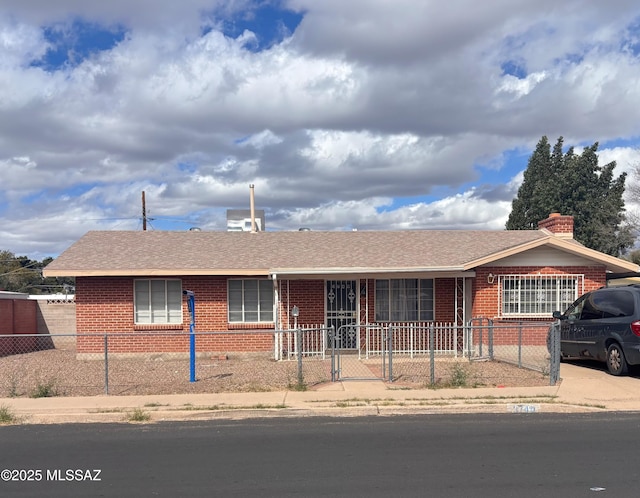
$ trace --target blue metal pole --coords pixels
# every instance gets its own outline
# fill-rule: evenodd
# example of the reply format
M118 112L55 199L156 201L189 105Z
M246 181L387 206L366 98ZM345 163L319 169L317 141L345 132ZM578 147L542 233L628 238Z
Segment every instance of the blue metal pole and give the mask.
M187 296L188 308L190 312L190 382L196 382L195 363L196 350L195 331L195 294L191 291L186 290L182 292Z

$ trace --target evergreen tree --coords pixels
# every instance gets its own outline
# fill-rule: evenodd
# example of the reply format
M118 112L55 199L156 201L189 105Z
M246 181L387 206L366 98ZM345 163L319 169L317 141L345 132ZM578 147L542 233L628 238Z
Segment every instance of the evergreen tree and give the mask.
M50 277L45 279L42 275L42 269L54 259L46 258L41 262L31 260L25 256L15 256L15 254L6 250L0 250L0 290L7 291L35 294L64 292L65 288L73 288L76 279L66 277L62 278Z
M553 171L551 159L550 147L547 137L543 136L529 160L528 165L524 173L524 180L519 189L517 197L513 200L511 213L506 226L507 230L526 229L537 229L537 222L548 217L548 204L554 202L546 196L551 190L546 183Z
M574 238L586 246L605 253L618 256L634 244L631 230L625 223L625 205L622 197L625 189L625 172L614 179L615 161L603 166L599 166L597 153L598 143L584 149L582 155L577 155L571 147L563 154L563 137L559 138L551 153L547 137L542 137L531 157L524 173L524 180L512 205L512 210L506 225L506 229L536 229L538 222L548 217L549 213L556 212L574 217Z

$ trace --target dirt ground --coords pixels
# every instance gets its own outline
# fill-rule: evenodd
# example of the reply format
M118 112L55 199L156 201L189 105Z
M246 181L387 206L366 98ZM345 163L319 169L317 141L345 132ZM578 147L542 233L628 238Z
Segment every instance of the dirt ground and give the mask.
M106 394L120 395L133 395L224 392L251 392L298 389L298 361L275 361L266 357L206 357L196 359L196 382L190 382L190 364L186 356L156 355L124 359L109 358L106 371L104 359L97 356L93 359L78 359L74 348L48 350L0 357L0 397L88 396ZM407 388L481 387L488 386L521 387L549 385L549 377L541 372L515 366L507 363L492 361L470 361L466 359L438 358L434 364L433 372L428 358L409 359L397 357L393 363L393 384ZM302 376L304 389L313 389L331 380L331 359L304 358ZM380 358L361 361L372 376L382 376L382 362Z

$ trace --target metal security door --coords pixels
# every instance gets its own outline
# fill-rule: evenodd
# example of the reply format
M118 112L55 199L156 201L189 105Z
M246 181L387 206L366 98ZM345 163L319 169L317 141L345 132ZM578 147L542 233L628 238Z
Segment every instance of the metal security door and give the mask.
M357 338L357 327L350 327L346 325L357 325L357 307L358 303L357 282L350 280L326 281L326 315L327 327L332 327L336 334L336 347L342 349L355 349L358 347Z

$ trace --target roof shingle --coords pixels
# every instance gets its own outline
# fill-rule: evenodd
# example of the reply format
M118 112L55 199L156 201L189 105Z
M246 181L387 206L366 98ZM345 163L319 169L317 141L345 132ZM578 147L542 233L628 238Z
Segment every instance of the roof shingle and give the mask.
M541 231L469 231L447 230L414 230L410 231L346 231L240 232L90 231L64 252L46 268L46 274L72 276L109 274L120 275L183 271L206 274L231 274L252 271L264 273L271 271L358 269L369 270L461 268L464 264L538 240L550 237Z

